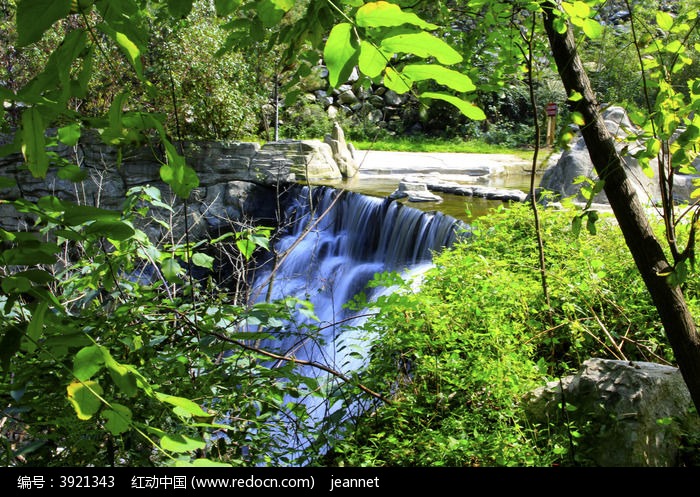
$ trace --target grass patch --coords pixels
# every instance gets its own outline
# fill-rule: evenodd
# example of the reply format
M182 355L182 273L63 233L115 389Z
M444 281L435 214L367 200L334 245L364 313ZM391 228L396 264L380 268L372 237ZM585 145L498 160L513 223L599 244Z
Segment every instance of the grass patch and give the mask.
M398 138L389 140L365 141L352 141L353 145L360 150L371 150L413 152L461 153L500 154L507 154L516 155L527 159L532 158L533 151L528 149L511 148L487 143L479 140L451 140L428 138L423 137L419 138Z

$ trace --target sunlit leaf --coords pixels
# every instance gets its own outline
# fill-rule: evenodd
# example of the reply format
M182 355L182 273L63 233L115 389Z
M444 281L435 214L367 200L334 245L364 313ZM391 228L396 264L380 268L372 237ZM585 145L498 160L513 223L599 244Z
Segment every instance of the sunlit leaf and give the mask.
M399 94L403 94L410 91L413 82L406 76L404 76L391 67L387 67L385 73L384 79L383 81L385 87Z
M486 116L482 109L481 109L472 103L461 99L452 95L436 92L425 92L421 94L421 98L431 98L445 101L455 106L468 118L474 120L484 120Z
M474 91L476 87L468 76L457 71L435 64L411 64L405 66L402 70L402 74L407 75L412 81L420 81L429 79L433 79L438 83L449 87L458 92L469 92Z
M93 345L91 346L85 347L76 353L73 362L73 375L79 380L84 381L88 380L101 370L104 364L104 358L101 348L97 345Z
M673 25L674 19L669 13L664 11L658 10L656 13L656 22L659 28L666 32L670 31Z
M59 128L57 134L60 141L66 145L71 146L76 145L81 135L81 128L79 123L72 123L72 124L65 126Z
M324 47L324 60L329 73L328 77L330 86L335 87L344 82L348 79L359 57L359 49L354 45L353 30L353 26L348 23L341 23L334 26L331 31Z
M415 14L403 11L399 5L383 1L365 3L356 13L356 21L358 26L365 27L391 27L400 26L404 24L411 24L427 30L433 30L439 27L423 20Z
M381 74L387 64L389 54L384 53L373 44L364 40L362 40L360 44L360 51L358 61L359 70L364 74L371 78L375 78Z
M598 22L592 19L585 19L582 24L582 28L587 37L593 40L600 38L604 32L604 27Z
M455 64L461 62L463 59L461 55L445 41L427 32L418 32L416 33L403 33L385 38L381 41L380 48L384 51L390 53L403 53L412 54L424 58L433 57L441 63L447 65Z
M190 436L183 435L165 434L160 441L160 445L163 450L180 453L185 452L189 452L205 448L206 444L203 440L189 437Z
M99 384L95 381L86 381L84 382L73 382L67 386L67 396L69 401L73 406L79 419L84 420L89 419L98 412L101 406L101 401L99 397L103 394L103 390Z

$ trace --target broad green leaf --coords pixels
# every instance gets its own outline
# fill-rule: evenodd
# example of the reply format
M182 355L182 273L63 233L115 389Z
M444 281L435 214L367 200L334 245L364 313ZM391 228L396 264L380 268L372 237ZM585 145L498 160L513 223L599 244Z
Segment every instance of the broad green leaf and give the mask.
M67 164L59 168L57 172L57 176L62 179L78 183L82 181L88 177L87 171L74 164Z
M463 60L462 56L446 42L427 32L420 32L416 33L405 33L385 38L381 41L380 48L382 51L390 53L402 53L413 54L422 58L433 57L443 64L448 65L459 63Z
M558 17L553 20L553 26L555 30L558 34L562 34L566 33L567 29L567 24L565 20L559 17Z
M259 0L256 5L257 12L265 28L269 28L277 25L288 11L294 6L294 0Z
M583 126L585 125L585 121L582 114L579 112L575 112L571 113L571 119L573 123L579 126Z
M371 78L379 76L387 65L389 54L385 54L373 44L367 41L363 40L360 43L360 51L358 61L359 70L364 74Z
M17 42L18 46L22 47L38 41L42 38L44 32L52 26L56 21L65 17L70 13L71 7L71 0L20 0L17 5Z
M104 23L99 23L98 28L115 42L120 47L122 51L127 57L140 79L143 79L143 66L141 60L142 51L135 42L125 32L121 32Z
M35 178L45 178L49 165L49 160L46 152L45 131L44 123L41 115L39 111L36 107L31 107L22 112L22 153L30 171Z
M157 392L155 397L159 400L180 408L192 416L198 416L206 417L211 415L205 411L197 404L191 400L181 397L173 396Z
M403 94L411 90L413 82L410 78L401 74L391 67L387 67L385 73L383 84L389 89L396 92L398 94Z
M3 278L0 284L0 288L7 294L12 294L27 293L33 287L31 280L25 277L14 275Z
M54 254L58 252L58 247L56 246L54 251L52 251L47 247L39 247L35 248L31 247L26 247L9 249L2 252L3 262L7 265L11 265L32 266L42 264L53 264L56 262L56 258Z
M365 3L357 12L355 17L357 25L361 27L393 27L400 26L404 24L411 24L427 30L433 30L439 27L423 20L415 14L404 12L399 5L383 1Z
M74 123L62 127L58 129L58 139L63 143L68 146L72 146L76 145L81 135L81 128L79 123Z
M195 253L192 257L192 261L196 266L203 267L209 269L213 269L214 258L206 254L200 253Z
M562 7L567 14L572 17L584 18L588 18L590 14L590 8L584 1L577 0L573 2L562 2Z
M666 32L670 31L673 25L674 19L669 13L664 11L658 10L656 13L656 22L659 28Z
M75 355L73 363L73 375L79 380L84 381L88 380L101 370L104 364L104 357L100 346L96 345L91 345L93 346L84 347Z
M341 23L334 26L331 31L324 47L324 60L329 73L328 77L331 87L336 87L348 79L354 67L359 56L359 49L354 45L353 32L353 26L348 23Z
M164 143L166 151L166 156L168 160L167 164L162 165L160 169L160 176L163 181L170 186L175 194L179 197L184 199L188 198L192 190L199 185L199 180L195 171L185 163L185 158L178 154L171 142L166 139Z
M66 209L63 218L63 222L69 226L75 226L92 221L113 221L118 220L121 215L119 211L113 210L109 210L87 205L70 204Z
M32 318L27 327L27 336L28 338L26 347L29 354L33 353L36 349L36 348L44 329L44 323L46 312L48 309L48 303L45 301L41 301L37 306L37 307L32 314Z
M20 276L26 278L35 283L40 284L45 284L50 283L56 281L55 277L47 271L39 269L30 269L13 274L15 276Z
M103 394L103 390L96 381L88 381L84 382L73 382L67 386L67 395L68 399L73 406L79 419L86 420L90 418L99 411L101 405L101 401L99 397Z
M178 19L187 17L190 13L192 9L193 0L167 0L168 10L173 17Z
M207 445L203 440L194 438L184 435L180 435L166 434L161 438L160 443L161 448L166 451L181 453L184 452L189 452L202 449Z
M604 32L604 27L598 22L592 19L585 19L582 24L582 28L587 37L593 40L600 38Z
M101 349L105 365L109 371L110 376L119 389L128 396L134 396L137 392L137 384L136 379L132 372L131 368L126 365L122 365L114 359L106 348Z
M664 50L669 53L683 53L685 50L685 48L680 40L673 40L664 46Z
M472 103L451 95L438 92L425 92L421 94L421 98L429 98L443 100L455 106L468 118L474 120L482 120L486 118L486 116L482 109L481 109Z
M111 409L106 409L102 412L102 416L106 419L105 428L114 435L119 435L129 430L132 418L132 412L128 407L117 403L111 403Z
M254 242L249 238L244 238L236 241L236 245L241 254L247 261L251 257L254 252L256 247Z
M215 12L218 17L225 17L234 12L241 4L241 0L214 0Z
M84 229L85 234L95 234L113 240L123 241L130 238L135 235L135 230L128 224L119 220L101 220L92 223Z
M458 92L469 92L474 91L476 87L468 76L457 71L435 64L411 64L404 67L401 74L407 75L412 81L420 81L428 79L433 79L438 83L449 87Z
M568 98L568 100L572 102L576 102L581 100L583 99L583 95L579 93L580 92L574 90Z
M161 267L163 274L167 281L174 283L179 283L180 281L179 275L183 273L182 267L178 264L176 260L172 258L168 258L163 262Z

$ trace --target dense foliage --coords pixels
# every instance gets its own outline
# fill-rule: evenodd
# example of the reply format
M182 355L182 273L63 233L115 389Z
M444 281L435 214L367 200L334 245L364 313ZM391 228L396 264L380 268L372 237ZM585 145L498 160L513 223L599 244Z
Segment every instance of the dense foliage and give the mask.
M582 461L574 460L576 437L570 438L569 427L563 425L534 429L526 420L519 400L531 389L576 371L589 357L673 363L673 356L649 297L612 216L604 215L595 236L586 231L576 235L571 228L572 211L548 209L542 212L552 304L548 307L540 287L537 253L529 207L519 204L502 208L476 220L465 240L434 258L435 267L422 277L419 292L409 280L399 291L376 300L376 315L367 325L367 332L379 333L363 381L379 391L392 391L391 405L381 405L362 418L352 435L337 444L329 461L334 465L445 466L578 465ZM695 315L700 313L698 280L693 276L686 289ZM374 283L386 285L391 275L378 275Z

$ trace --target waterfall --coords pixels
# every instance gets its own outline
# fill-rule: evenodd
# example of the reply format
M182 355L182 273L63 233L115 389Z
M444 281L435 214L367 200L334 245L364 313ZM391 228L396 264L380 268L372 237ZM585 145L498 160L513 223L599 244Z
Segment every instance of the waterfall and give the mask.
M312 302L318 322L301 315L285 325L277 339L265 341L262 346L279 354L321 363L348 376L362 367L369 337L358 337L350 325L354 317L343 306L358 293L365 290L366 285L376 273L387 271L404 272L430 266L433 253L451 245L467 227L463 222L438 212L427 213L392 200L373 197L323 186L313 187L294 185L283 202L284 210L273 245L277 263L272 260L257 272L251 288L258 301L295 297ZM306 406L319 424L336 408L326 401ZM309 367L303 373L315 376L320 384L336 381L328 373ZM290 442L290 450L302 450L307 441ZM308 327L318 327L318 333L309 338Z

